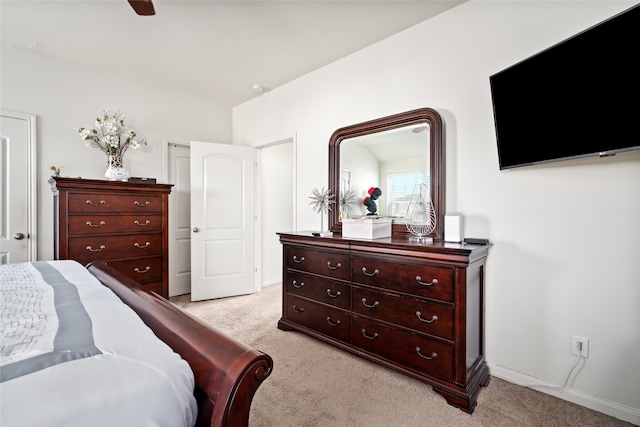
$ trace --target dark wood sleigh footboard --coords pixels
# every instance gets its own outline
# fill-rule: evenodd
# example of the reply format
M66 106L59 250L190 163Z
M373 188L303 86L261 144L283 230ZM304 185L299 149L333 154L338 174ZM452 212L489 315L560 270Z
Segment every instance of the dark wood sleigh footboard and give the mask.
M178 308L165 299L152 292L146 291L125 275L115 270L102 261L95 261L87 265L88 270L103 284L117 294L124 303L131 307L154 332L157 336L188 362L195 376L196 387L194 393L198 403L198 415L197 426L247 426L252 399L259 386L270 375L273 365L272 357L244 344L223 332L216 329Z

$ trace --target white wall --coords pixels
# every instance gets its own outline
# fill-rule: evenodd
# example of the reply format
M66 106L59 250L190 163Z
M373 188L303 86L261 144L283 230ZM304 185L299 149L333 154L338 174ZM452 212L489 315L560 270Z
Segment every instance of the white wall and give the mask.
M486 274L486 355L493 374L530 383L562 384L575 360L569 349L572 334L590 338L590 355L561 397L639 424L640 411L640 151L611 157L568 161L501 172L498 165L488 76L626 9L638 2L584 1L559 2L537 1L487 2L474 0L232 109L233 113L233 139L236 144L251 145L264 138L276 140L296 132L298 137L297 228L312 229L319 220L306 203L312 188L327 185L328 140L336 128L420 107L432 107L439 111L446 123L447 210L465 214L465 236L489 237L494 245L489 252ZM544 126L539 117L533 117L531 126Z
M368 191L372 186L379 187L382 185L380 181L380 164L370 151L360 144L353 144L345 144L341 149L341 171L344 170L350 171L350 190L353 191L356 197L356 202L349 213L349 217L364 215L368 214L368 208L363 204L363 200L369 196ZM382 203L386 198L383 191L383 199L376 202L379 209L384 205ZM336 204L335 209L341 209ZM331 189L335 191L339 190Z
M260 170L259 189L261 203L259 217L261 228L261 264L262 272L261 283L264 287L282 282L282 248L276 233L293 229L293 221L294 155L294 140L284 142L259 149L261 172Z
M53 199L48 180L51 175L50 165L62 167L61 176L103 179L106 166L106 155L97 149L88 148L73 129L77 127L94 127L95 118L105 109L120 108L127 116L127 123L149 142L138 150L128 150L124 158L124 164L131 176L154 177L162 182L166 170L165 140L186 142L194 140L231 143L231 109L204 100L140 82L132 82L124 76L105 75L98 71L59 61L35 52L2 43L0 82L2 88L0 106L4 109L37 115L38 197L38 259L53 259Z

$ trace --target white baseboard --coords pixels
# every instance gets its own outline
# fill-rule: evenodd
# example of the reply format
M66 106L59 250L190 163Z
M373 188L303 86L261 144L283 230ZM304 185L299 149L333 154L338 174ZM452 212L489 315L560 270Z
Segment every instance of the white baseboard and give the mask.
M271 281L263 282L262 285L263 288L266 287L274 285L281 283L281 280L273 280L275 281Z
M543 387L552 387L553 385L527 375L501 366L489 364L490 371L491 375L517 385L527 387L602 413L633 424L640 426L640 408L634 408L598 398L570 388L562 391Z

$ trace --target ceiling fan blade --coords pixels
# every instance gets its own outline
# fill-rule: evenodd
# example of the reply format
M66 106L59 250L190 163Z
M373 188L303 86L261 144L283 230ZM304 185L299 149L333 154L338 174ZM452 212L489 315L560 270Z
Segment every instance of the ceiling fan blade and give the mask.
M155 15L155 12L152 0L128 0L129 3L138 15L146 16Z

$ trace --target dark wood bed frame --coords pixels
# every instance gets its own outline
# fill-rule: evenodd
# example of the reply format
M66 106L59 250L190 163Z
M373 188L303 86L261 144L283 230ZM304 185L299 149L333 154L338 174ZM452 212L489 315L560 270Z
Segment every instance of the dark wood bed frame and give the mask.
M196 387L194 393L198 403L198 415L196 426L226 426L231 427L248 425L250 407L254 395L260 385L271 374L273 362L270 356L246 345L221 331L217 330L173 305L167 300L152 292L145 290L128 277L110 267L104 261L96 261L87 265L88 270L104 285L112 290L126 304L131 307L162 341L166 343L189 363L195 376Z

